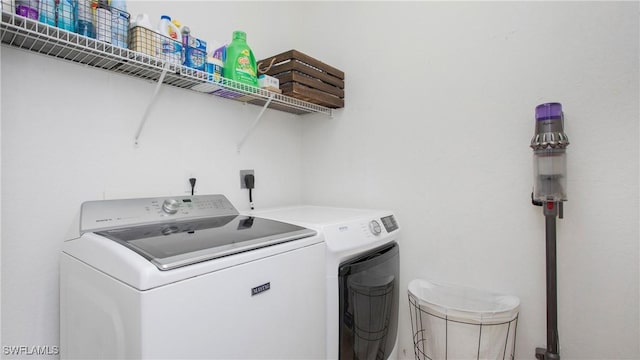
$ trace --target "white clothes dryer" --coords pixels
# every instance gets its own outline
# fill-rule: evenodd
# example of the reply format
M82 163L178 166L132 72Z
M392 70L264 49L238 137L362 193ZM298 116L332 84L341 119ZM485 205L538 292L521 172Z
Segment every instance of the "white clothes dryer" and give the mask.
M63 243L60 267L61 358L144 359L174 358L185 359L294 359L325 359L325 245L316 231L295 225L253 216L241 215L223 195L193 196L84 202L81 213L81 237Z
M317 230L325 239L327 251L326 255L327 317L327 358L344 360L359 359L387 359L394 350L397 334L399 295L399 248L397 243L400 229L394 214L389 211L308 206L299 206L257 211L251 213L265 218L282 221Z

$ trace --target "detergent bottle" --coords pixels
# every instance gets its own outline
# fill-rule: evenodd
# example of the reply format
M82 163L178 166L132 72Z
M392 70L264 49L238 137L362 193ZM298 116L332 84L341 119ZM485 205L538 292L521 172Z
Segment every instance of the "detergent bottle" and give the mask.
M130 15L127 11L127 5L125 0L111 0L110 4L112 19L111 17L112 44L124 48L128 48L128 32L130 19Z
M174 24L172 22L170 17L166 15L162 15L159 25L158 32L166 38L161 39L161 57L168 62L180 65L182 61L182 40L179 28Z
M39 0L15 0L15 8L16 14L27 17L31 19L39 19Z
M256 61L253 53L246 41L246 33L242 31L233 31L233 41L227 46L226 53L226 59L224 63L223 73L223 77L256 87L258 86Z
M56 4L55 0L40 0L38 10L39 17L39 21L51 26L56 26Z
M76 8L76 32L82 35L92 38L96 38L96 20L94 15L93 4L93 0L78 0L75 2Z
M99 0L97 5L96 12L96 40L103 41L108 43L112 43L112 15L111 8L108 3L108 0Z
M74 1L70 0L59 0L57 6L57 27L73 32L77 31L76 30L76 11Z

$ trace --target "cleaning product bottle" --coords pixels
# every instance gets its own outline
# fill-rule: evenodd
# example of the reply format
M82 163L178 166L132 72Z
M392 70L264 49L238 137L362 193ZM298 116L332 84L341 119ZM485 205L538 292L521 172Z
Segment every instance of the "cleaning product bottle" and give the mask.
M159 25L158 32L169 39L162 39L161 47L162 57L164 60L174 64L181 64L182 60L182 40L177 26L171 22L171 18L166 15L162 15Z
M51 26L55 26L56 22L55 18L56 8L55 0L40 0L38 9L39 17L39 21Z
M190 66L188 61L190 54L190 28L186 26L180 26L180 23L174 20L174 24L179 27L181 32L182 52L183 56L182 57L182 65Z
M74 3L72 0L59 0L57 10L57 27L73 32L77 31L76 30L76 22L75 15L76 13Z
M39 0L15 0L15 8L16 14L32 19L39 20Z
M180 34L182 34L183 28L183 26L179 20L174 19L173 18L171 22L179 29Z
M150 30L153 30L150 19L148 14L144 13L140 14L138 14L132 21L131 19L130 28L137 26L143 27Z
M96 38L95 27L96 29L95 18L92 7L93 3L93 0L77 0L76 7L76 16L77 22L76 31L80 34L92 38Z
M180 31L178 27L172 22L171 17L162 14L160 23L159 28L160 33L171 38L172 39L180 42L182 41Z
M110 4L111 8L112 22L111 26L112 32L112 44L120 47L127 48L128 46L128 34L130 15L127 11L126 0L111 0Z
M190 28L187 26L183 26L179 29L181 30L181 35L182 43L183 47L191 46L191 42L190 39L191 35Z
M246 33L242 31L233 31L233 41L227 46L226 53L226 59L224 63L223 73L225 78L233 80L256 87L258 86L256 61L253 53L246 41Z
M141 13L131 17L129 28L129 33L131 34L132 48L138 51L154 57L162 57L162 49L160 45L160 36L156 33L151 23L149 15L145 13Z
M112 16L110 7L108 4L108 0L99 0L98 5L96 11L96 39L104 42L111 43L112 41Z

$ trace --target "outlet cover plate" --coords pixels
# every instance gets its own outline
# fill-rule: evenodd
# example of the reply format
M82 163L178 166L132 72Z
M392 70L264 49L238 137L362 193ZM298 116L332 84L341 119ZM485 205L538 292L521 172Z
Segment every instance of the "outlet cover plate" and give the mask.
M240 187L241 189L245 189L247 188L244 180L245 175L252 174L255 178L255 173L253 169L249 169L245 170L240 170Z

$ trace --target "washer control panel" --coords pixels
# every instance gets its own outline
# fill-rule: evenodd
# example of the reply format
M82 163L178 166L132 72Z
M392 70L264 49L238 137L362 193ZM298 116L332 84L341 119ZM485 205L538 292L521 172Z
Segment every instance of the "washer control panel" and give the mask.
M237 215L238 211L224 195L198 195L192 196L110 200L89 201L82 204L80 219L80 233L102 230L111 228L178 220L190 218Z

